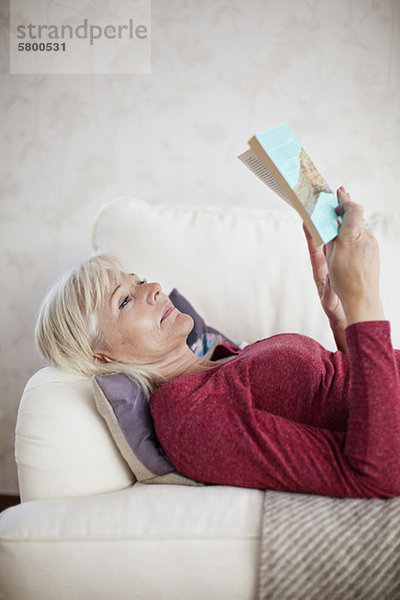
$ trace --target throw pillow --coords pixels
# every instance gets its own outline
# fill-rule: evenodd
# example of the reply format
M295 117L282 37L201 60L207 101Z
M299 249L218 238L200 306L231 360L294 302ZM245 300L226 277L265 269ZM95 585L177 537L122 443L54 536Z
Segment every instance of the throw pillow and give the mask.
M204 356L216 342L220 343L220 341L235 344L230 339L214 328L207 325L204 320L185 297L180 294L178 290L174 288L169 295L171 301L176 308L183 313L188 314L193 318L194 324L193 328L189 334L187 339L187 343L193 352L200 357Z
M122 455L127 462L137 481L145 483L157 483L197 485L201 484L185 477L176 470L163 452L157 440L151 416L148 402L140 388L124 374L117 373L105 375L95 375L92 380L95 402L98 410L105 420L110 432Z

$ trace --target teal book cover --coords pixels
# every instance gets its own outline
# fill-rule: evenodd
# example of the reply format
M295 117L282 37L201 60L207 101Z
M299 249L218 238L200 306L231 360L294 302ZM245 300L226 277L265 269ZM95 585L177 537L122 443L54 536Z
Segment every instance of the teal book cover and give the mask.
M337 198L325 180L318 171L310 158L288 125L283 124L257 133L255 137L293 191L305 209L319 233L324 243L328 242L337 235L339 226L338 217L335 208L338 204Z

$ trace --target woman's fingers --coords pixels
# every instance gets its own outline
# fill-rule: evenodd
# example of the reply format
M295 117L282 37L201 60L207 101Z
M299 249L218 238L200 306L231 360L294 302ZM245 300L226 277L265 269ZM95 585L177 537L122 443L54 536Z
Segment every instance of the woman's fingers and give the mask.
M315 246L311 236L303 223L303 229L307 242L312 269L313 277L323 309L330 320L330 322L341 323L345 322L345 316L339 299L333 290L331 286L325 254L325 246Z
M303 222L303 230L306 237L308 249L310 255L311 263L313 267L313 272L315 267L325 264L325 257L323 251L322 246L316 246L307 228Z
M304 223L303 224L303 231L304 231L307 243L310 256L312 263L314 260L316 256L318 261L320 261L322 256L322 258L323 262L324 261L323 252L321 245L320 247L315 246L314 242Z
M324 286L328 270L325 257L323 251L322 247L316 247L309 232L303 223L303 230L305 234L307 242L309 252L313 275L314 280L316 284L320 297L322 296Z
M339 231L340 238L357 239L365 231L364 226L363 210L361 206L351 201L349 194L342 187L338 189L338 197L339 205L337 212L342 218L342 222Z

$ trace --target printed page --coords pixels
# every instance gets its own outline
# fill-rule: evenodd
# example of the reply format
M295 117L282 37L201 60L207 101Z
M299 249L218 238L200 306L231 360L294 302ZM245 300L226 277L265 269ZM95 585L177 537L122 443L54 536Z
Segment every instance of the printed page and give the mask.
M337 198L317 169L289 127L284 124L254 135L258 141L290 186L310 216L322 239L326 243L337 236L338 229L338 216L334 208L338 205Z
M290 200L273 177L270 172L257 156L252 149L249 149L237 157L262 181L284 200L291 205Z

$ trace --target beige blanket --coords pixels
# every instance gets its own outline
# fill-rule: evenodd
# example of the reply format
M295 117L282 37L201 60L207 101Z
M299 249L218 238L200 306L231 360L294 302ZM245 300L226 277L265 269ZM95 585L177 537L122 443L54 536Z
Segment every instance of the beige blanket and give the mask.
M368 500L334 499L318 496L272 492L267 491L265 495L263 515L259 573L258 600L400 600L400 498L389 500Z

